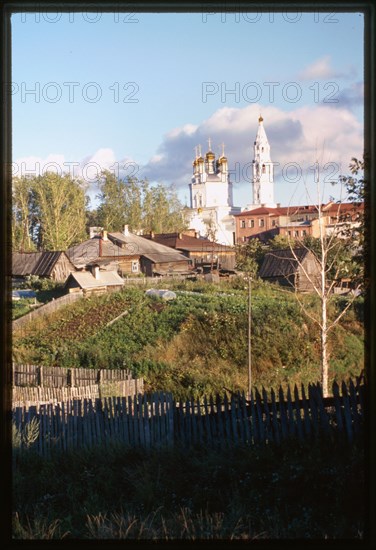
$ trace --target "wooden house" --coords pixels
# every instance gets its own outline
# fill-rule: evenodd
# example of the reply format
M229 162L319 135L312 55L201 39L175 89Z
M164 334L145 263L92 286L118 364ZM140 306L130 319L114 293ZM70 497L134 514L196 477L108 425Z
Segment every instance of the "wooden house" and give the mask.
M130 233L126 225L123 232L110 232L102 231L101 235L95 235L91 238L67 250L67 254L77 269L84 269L89 268L94 264L100 266L101 270L116 271L122 276L134 276L141 273L147 276L182 275L191 274L191 260L181 253L168 247L151 241L141 236Z
M99 235L95 235L89 239L68 249L67 254L77 269L82 269L92 266L94 263L99 265L102 270L115 271L123 276L132 275L136 275L141 272L140 255L134 247L126 246L122 247L108 239L107 233L104 231Z
M263 280L282 285L291 287L301 292L313 292L314 286L319 287L321 281L320 276L320 266L318 261L312 252L304 248L296 248L294 251L296 259L290 249L278 250L273 251L266 254L262 265L259 271L259 275Z
M114 232L108 234L109 239L115 244L121 248L131 250L139 255L141 267L141 271L147 276L171 276L178 275L185 276L192 273L192 263L190 259L179 251L150 240L142 236L130 233L125 225L123 232Z
M124 284L124 280L115 271L101 270L98 264L93 263L90 270L79 271L70 274L65 284L65 288L69 293L83 291L84 295L97 294L101 294L121 290Z
M157 234L151 233L145 237L155 242L172 248L179 251L186 256L191 259L195 267L214 266L220 269L231 270L235 270L235 252L234 248L211 241L209 239L202 237L196 232L189 231L185 233L167 233Z
M65 282L70 274L76 270L75 266L70 260L66 253L61 251L46 251L42 252L13 253L12 258L12 276L18 278L23 278L29 275L35 275L44 278L49 278L57 282Z

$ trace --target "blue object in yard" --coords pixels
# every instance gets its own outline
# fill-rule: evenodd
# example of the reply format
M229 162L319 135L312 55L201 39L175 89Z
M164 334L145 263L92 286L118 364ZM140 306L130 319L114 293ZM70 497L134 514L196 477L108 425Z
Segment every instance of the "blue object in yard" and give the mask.
M12 292L12 298L13 300L17 300L25 298L36 298L36 293L32 290L15 290L13 291Z

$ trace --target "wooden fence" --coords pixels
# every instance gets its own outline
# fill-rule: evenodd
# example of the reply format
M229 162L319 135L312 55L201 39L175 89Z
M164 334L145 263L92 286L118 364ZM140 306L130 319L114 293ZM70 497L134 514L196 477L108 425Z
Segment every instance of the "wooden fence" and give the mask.
M261 394L255 389L249 402L242 393L233 394L230 398L217 396L176 404L170 394L156 393L151 396L117 397L97 399L69 400L65 403L13 408L13 420L21 436L21 449L32 448L44 456L49 456L53 450L58 451L118 443L128 446L149 448L165 446L180 445L188 448L195 445L226 449L235 445L279 444L288 439L308 440L320 437L345 437L350 443L362 430L364 415L364 385L349 383L333 384L333 397L323 399L320 385L309 385L307 396L302 386L300 394L296 386L284 395L282 388L278 389L278 396L272 389L269 396L264 389ZM27 433L27 426L34 417L39 424L39 434L34 444L30 445L22 434Z
M129 380L133 379L131 371L127 369L99 369L83 368L79 367L75 368L68 368L52 366L53 367L25 364L12 364L12 386L31 386L52 387L77 386L82 386L96 384L106 381L107 382Z
M97 369L50 367L34 365L26 365L12 364L12 400L13 406L32 405L61 402L73 399L95 399L111 395L126 396L133 396L144 392L143 378L133 379L131 371L124 369Z

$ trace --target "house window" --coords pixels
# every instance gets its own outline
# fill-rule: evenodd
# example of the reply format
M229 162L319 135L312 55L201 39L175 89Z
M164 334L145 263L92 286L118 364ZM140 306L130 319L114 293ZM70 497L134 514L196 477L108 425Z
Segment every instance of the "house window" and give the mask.
M241 228L245 228L246 227L246 223L245 220L241 220L240 228L241 226Z
M291 231L288 231L288 236L292 237L291 236Z
M259 219L259 227L264 227L265 223L264 225L264 219Z
M250 220L249 221L249 226L250 228L254 228L254 220L252 219Z
M247 237L245 236L243 236L242 239L243 242L246 242L247 241Z
M298 237L299 235L299 233L296 229L294 232L294 237Z
M131 267L132 274L133 273L138 272L138 260L132 260Z
M302 230L302 235L303 237L307 235L307 234L306 230Z
M276 225L276 220L272 220L272 227L275 227Z
M266 173L266 168L264 163L262 166L262 172L263 174Z

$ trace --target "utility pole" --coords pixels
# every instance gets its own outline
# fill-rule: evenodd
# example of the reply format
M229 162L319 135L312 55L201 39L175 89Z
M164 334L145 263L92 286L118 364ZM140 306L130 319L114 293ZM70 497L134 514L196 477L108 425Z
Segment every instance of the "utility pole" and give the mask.
M252 278L249 274L248 279L248 398L251 399L252 380L251 347L251 310L252 290L251 288Z

